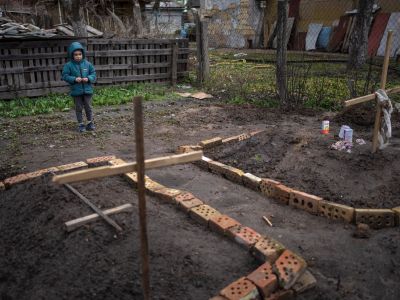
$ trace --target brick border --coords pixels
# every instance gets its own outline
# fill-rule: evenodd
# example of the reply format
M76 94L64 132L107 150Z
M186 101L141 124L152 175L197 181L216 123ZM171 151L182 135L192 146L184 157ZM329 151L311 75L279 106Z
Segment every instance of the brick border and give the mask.
M265 178L260 178L252 174L203 156L202 160L193 164L208 171L221 176L235 183L239 183L268 197L277 200L282 203L308 212L314 215L323 216L329 219L338 220L353 224L365 223L372 228L377 229L400 226L400 207L395 207L391 209L362 209L349 206L326 200L320 197L290 188L273 179ZM237 136L229 137L222 140L223 142L213 143L204 150L220 145L240 142L264 131L264 130L241 134ZM182 151L189 152L203 149L200 145L205 144L210 145L209 141L220 141L220 137L200 142L198 145L190 146L182 146L178 147L178 151Z

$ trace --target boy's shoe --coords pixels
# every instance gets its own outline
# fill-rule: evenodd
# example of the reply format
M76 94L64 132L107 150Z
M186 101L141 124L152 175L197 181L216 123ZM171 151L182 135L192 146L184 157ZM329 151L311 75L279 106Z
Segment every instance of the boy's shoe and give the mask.
M84 124L79 124L78 129L79 132L81 133L86 131L86 128Z
M95 126L93 122L89 122L86 126L86 130L90 131L94 131L95 130Z

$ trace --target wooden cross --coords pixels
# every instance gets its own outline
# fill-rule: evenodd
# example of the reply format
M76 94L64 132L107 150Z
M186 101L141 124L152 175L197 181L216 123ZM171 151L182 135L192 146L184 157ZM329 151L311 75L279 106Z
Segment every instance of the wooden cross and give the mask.
M151 169L192 162L202 159L203 152L199 151L176 155L145 160L144 154L143 120L142 105L142 97L134 97L135 115L135 126L136 148L136 163L129 163L113 166L108 166L78 171L66 174L53 176L53 182L61 184L65 184L105 177L133 172L137 172L139 208L140 229L141 245L142 269L142 283L144 299L149 300L150 296L149 264L147 230L145 192L145 169Z
M373 133L372 146L372 153L376 152L378 148L378 139L379 131L381 126L382 118L382 108L375 94L370 94L368 95L345 101L345 107L350 107L350 106L370 101L376 99L376 113ZM382 71L380 88L385 91L386 85L388 68L393 37L393 31L389 30L388 33L386 45L384 61ZM387 95L398 93L400 92L400 86L392 89L386 90Z

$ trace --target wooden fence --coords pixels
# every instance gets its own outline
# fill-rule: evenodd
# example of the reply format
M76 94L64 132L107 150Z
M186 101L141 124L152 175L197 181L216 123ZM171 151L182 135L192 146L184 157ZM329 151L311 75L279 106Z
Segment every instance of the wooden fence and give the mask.
M87 47L87 59L93 63L96 69L98 79L96 85L117 85L138 82L169 82L176 83L177 79L187 73L189 52L188 45L188 40L181 39L177 40L166 39L148 40L137 40L81 39L61 38L63 39L31 40L0 41L0 99L12 99L18 97L32 97L50 94L67 92L70 88L61 78L62 67L67 61L67 48L72 41L79 41Z

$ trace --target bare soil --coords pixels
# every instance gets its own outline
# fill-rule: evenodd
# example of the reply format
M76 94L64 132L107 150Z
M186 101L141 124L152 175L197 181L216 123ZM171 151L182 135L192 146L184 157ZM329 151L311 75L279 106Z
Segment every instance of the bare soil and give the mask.
M324 137L319 134L320 123L325 115L317 112L287 113L277 110L225 105L215 101L183 101L145 104L145 150L148 158L172 153L179 144L197 144L201 140L218 136L227 137L260 129L268 130L256 138L232 148L221 148L207 154L250 172L279 180L290 186L340 202L340 189L344 189L342 202L364 207L374 206L391 207L398 204L395 181L399 176L398 153L400 136L398 119L394 120L394 136L391 147L373 156L369 154L372 126L355 124L350 120L330 114L332 134ZM62 188L53 186L47 179L38 179L0 194L0 266L0 296L5 299L106 299L140 299L137 203L133 190L118 177L74 186L97 204L105 208L132 202L136 212L114 216L115 220L126 229L120 237L101 221L67 235L62 228L63 222L92 213L78 199ZM165 185L190 191L214 207L261 233L275 238L304 257L318 281L318 286L297 298L302 299L400 299L400 232L398 228L372 231L369 239L353 238L354 226L331 221L279 204L243 187L189 165L149 171L147 175ZM232 281L254 269L256 264L246 252L227 240L198 225L176 209L150 198L148 202L153 296L157 299L206 299ZM95 109L97 132L82 134L76 132L73 112L15 119L0 119L0 180L13 175L102 155L113 154L129 161L135 158L133 110L131 106ZM355 130L355 138L363 138L369 143L354 148L352 154L329 150L341 125L347 123ZM262 219L263 214L270 218L274 226L269 228Z

